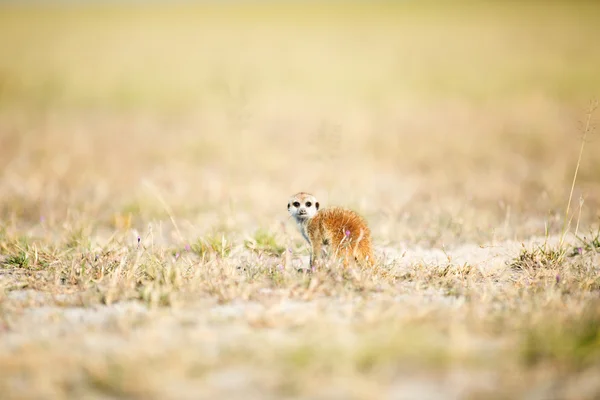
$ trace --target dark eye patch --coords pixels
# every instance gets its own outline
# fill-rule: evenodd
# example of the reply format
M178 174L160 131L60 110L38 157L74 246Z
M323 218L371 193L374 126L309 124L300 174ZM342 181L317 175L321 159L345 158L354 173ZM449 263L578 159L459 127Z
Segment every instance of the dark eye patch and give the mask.
M293 203L294 207L299 207L300 205L300 203L296 201L296 202Z
M307 202L305 203L306 207L311 207L312 203L311 202Z

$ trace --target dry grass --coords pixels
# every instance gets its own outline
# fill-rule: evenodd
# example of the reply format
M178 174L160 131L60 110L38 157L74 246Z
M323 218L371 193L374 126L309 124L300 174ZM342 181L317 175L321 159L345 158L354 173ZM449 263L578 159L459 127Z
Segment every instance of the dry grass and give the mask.
M588 102L600 94L598 5L592 2L569 3L411 2L318 6L304 5L0 6L0 374L0 392L6 398L490 398L597 398L600 394L600 277L599 270L600 140L592 129L599 116L592 115L582 158L578 158ZM347 205L366 215L372 228L379 265L373 270L344 269L335 264L311 274L297 272L306 262L306 248L283 208L288 195L301 190L315 192L324 204ZM572 196L571 184L577 164L579 168Z

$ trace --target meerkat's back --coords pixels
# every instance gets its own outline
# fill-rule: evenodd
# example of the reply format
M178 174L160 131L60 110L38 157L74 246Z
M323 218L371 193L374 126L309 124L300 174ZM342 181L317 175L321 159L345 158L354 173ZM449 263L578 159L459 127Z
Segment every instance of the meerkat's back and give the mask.
M361 263L365 263L371 266L373 265L373 257L371 247L371 232L364 218L355 212L346 208L336 207L330 207L320 211L309 221L307 229L309 237L313 237L317 241L330 245L331 251L334 255L346 257L351 256Z

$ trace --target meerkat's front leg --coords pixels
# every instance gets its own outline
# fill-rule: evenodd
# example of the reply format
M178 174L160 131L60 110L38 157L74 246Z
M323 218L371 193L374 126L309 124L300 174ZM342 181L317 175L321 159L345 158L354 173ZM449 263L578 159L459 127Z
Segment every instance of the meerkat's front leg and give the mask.
M316 267L318 262L322 259L322 240L318 237L317 236L319 235L316 235L312 237L310 242L311 248L310 263L310 267Z

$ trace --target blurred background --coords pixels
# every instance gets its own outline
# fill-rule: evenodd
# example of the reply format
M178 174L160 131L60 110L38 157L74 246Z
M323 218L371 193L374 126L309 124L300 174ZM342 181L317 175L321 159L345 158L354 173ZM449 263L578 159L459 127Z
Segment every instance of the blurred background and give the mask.
M282 2L46 2L0 2L0 221L11 226L59 228L69 221L97 231L134 227L141 230L150 222L173 218L200 231L239 234L262 226L275 230L287 217L285 205L289 196L298 191L314 192L324 205L341 204L361 210L371 222L377 243L419 243L427 246L539 235L560 229L581 144L589 102L600 95L600 4L594 1L514 2L468 1ZM598 222L600 186L600 136L588 135L576 187L573 210L577 214L582 197L581 227Z

